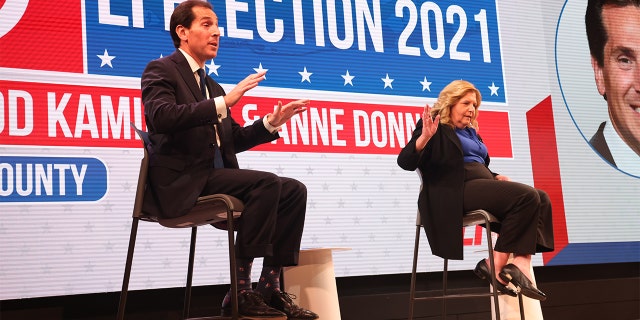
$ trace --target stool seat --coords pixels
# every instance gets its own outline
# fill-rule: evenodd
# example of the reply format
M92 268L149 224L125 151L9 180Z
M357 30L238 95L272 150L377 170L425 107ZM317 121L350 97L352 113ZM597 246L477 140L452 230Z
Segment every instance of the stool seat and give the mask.
M195 227L207 224L216 224L227 219L227 210L231 211L234 219L240 218L244 205L239 199L225 194L215 194L201 197L198 198L197 205L186 215L173 218L160 218L156 221L161 225L168 228L176 228Z

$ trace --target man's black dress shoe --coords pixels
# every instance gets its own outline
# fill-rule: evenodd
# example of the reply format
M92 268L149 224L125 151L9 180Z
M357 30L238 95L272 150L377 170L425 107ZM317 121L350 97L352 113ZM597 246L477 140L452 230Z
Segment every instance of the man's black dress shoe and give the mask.
M516 265L512 264L508 264L504 266L499 274L503 281L508 282L512 282L515 286L519 288L521 293L526 296L530 298L542 301L546 300L546 296L543 292L536 288L533 284L521 271Z
M492 285L491 274L490 270L484 258L479 261L474 270L474 273L480 278L486 280ZM510 296L516 297L517 293L512 289L506 286L500 282L496 280L496 286L499 292L506 294Z
M278 320L287 320L287 315L269 306L265 303L264 299L260 293L253 291L244 291L238 293L238 309L240 315L246 318L260 318ZM221 316L232 316L231 305L228 305L223 305Z
M285 313L288 319L289 320L309 320L318 319L318 315L310 311L300 307L293 303L292 296L285 292L276 291L272 294L269 305L274 308ZM295 295L293 297L295 300Z

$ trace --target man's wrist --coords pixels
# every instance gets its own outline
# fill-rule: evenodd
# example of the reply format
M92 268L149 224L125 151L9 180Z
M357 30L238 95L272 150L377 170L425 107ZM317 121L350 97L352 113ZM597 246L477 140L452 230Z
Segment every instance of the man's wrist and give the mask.
M227 116L227 108L226 103L224 99L224 96L218 96L213 99L217 117L219 121L226 118Z
M272 125L269 121L269 117L273 115L271 114L267 114L263 119L263 123L265 127L269 132L274 133L278 132L280 130L280 126L276 126Z

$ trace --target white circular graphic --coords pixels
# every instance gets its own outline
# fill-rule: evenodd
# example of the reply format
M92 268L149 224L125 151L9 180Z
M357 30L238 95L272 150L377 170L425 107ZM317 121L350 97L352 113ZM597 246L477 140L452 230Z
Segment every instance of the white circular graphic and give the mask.
M9 32L20 20L24 14L29 2L28 0L6 0L4 5L0 9L0 38Z

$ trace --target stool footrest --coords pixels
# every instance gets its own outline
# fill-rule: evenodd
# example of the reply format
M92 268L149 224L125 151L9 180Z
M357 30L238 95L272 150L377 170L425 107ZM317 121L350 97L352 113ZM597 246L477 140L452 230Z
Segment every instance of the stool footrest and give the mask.
M414 297L416 298L413 299L417 301L436 300L446 299L459 298L472 298L485 297L489 297L493 295L494 294L490 292L488 293L470 293L452 294L433 296Z

